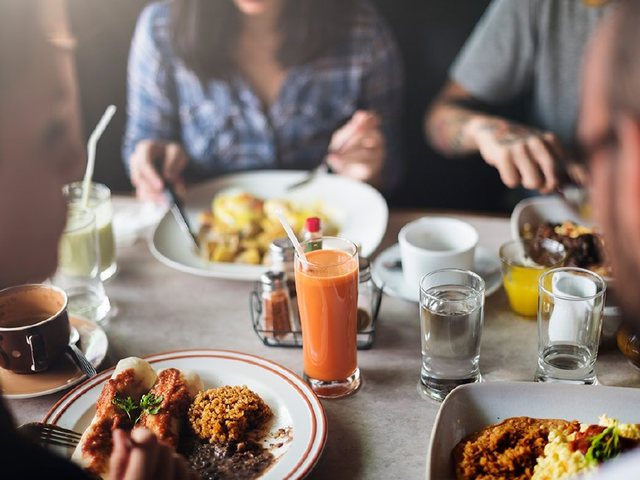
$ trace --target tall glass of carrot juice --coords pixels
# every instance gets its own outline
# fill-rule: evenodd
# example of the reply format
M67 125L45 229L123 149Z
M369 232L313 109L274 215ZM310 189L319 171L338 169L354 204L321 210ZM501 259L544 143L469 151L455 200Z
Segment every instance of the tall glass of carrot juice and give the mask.
M296 255L295 264L295 281L301 322L303 341L304 377L318 396L325 398L336 398L343 397L355 392L360 384L360 374L357 363L357 343L358 257L356 245L348 240L332 237L323 237L319 242L317 239L301 244L305 253L306 263Z

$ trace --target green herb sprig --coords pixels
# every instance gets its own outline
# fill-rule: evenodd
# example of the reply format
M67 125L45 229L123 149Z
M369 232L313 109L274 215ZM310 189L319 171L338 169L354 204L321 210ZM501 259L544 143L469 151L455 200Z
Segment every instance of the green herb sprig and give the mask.
M590 465L597 465L605 461L618 455L621 451L620 440L620 436L616 425L612 425L599 434L591 438L591 444L585 456L586 462Z
M161 408L161 404L163 400L163 396L157 396L152 393L149 393L142 396L140 403L140 409L145 413L149 415L153 415L158 414Z
M139 409L139 407L133 400L130 396L125 399L121 398L116 394L112 400L112 404L124 411L127 415L130 420L133 421L132 413ZM137 416L135 421L137 422Z
M163 396L157 396L152 393L147 393L141 397L140 403L135 403L130 396L125 399L121 398L116 394L112 400L112 404L124 411L130 420L135 425L139 421L142 414L155 415L159 413L161 409L161 405L163 400ZM139 411L138 415L134 418L133 413Z

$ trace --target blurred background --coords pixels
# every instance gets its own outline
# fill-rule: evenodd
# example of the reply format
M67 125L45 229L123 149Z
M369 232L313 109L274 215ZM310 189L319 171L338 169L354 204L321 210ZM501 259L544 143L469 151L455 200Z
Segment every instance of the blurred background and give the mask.
M423 118L428 105L445 81L449 66L488 4L490 0L372 0L389 24L399 43L405 64L406 92L403 127L406 160L409 172L404 185L390 201L392 207L420 207L487 212L510 212L515 202L493 168L489 167L479 158L444 159L428 147L423 135ZM128 192L132 190L122 163L120 148L125 121L126 83L126 65L131 38L138 15L148 0L67 0L72 31L77 39L77 66L83 117L86 135L97 122L108 104L115 103L119 111L101 141L98 149L95 179L108 185L116 192ZM507 115L519 119L518 110Z

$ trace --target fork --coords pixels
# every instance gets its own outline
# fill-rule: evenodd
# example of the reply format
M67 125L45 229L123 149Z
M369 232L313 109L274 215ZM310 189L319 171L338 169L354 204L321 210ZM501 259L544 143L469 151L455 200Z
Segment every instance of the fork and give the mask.
M321 173L329 173L329 166L325 156L321 163L316 167L308 172L301 180L290 185L285 189L289 192L299 188L309 183L316 178L317 175ZM343 139L342 143L336 147L329 147L328 153L340 155L352 141L361 127L364 120L360 120L360 121L349 135Z
M287 187L287 191L291 191L299 188L309 183L314 180L317 175L323 173L328 173L329 169L326 159L323 159L321 163L316 167L310 171L299 181L292 184Z
M19 426L18 429L22 434L34 442L42 446L52 445L71 448L76 447L81 438L82 434L56 425L39 422L31 422Z

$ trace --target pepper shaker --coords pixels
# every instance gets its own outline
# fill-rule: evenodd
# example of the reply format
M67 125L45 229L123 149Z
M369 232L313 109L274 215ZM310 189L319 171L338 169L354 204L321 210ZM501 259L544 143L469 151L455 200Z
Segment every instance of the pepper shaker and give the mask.
M295 280L294 258L295 252L293 245L287 236L274 240L269 247L269 253L271 260L271 270L274 272L283 272L285 281L287 286L290 298L290 306L293 323L291 325L292 329L296 331L300 331L300 327Z
M359 275L358 298L357 327L358 332L364 332L372 329L374 320L377 315L381 298L381 294L380 290L374 282L371 275L370 263L368 259L363 257L359 257Z
M268 271L260 277L262 309L264 317L264 325L265 337L269 337L279 339L286 337L292 331L292 321L290 297L286 281L284 272L278 272Z

